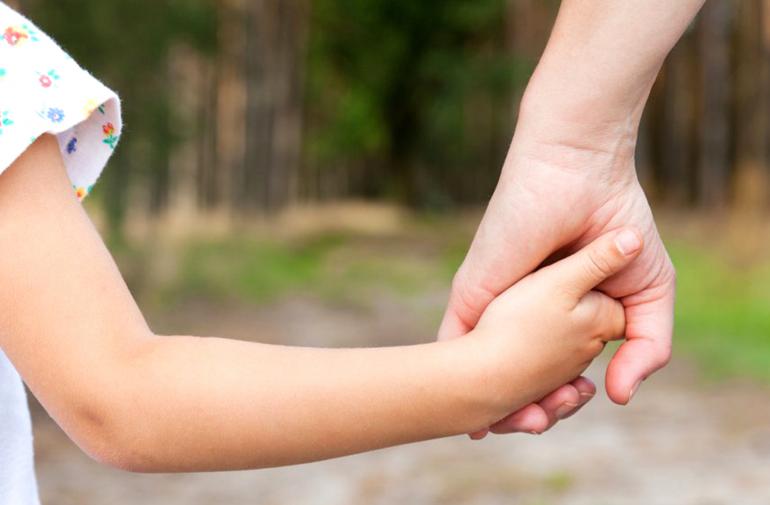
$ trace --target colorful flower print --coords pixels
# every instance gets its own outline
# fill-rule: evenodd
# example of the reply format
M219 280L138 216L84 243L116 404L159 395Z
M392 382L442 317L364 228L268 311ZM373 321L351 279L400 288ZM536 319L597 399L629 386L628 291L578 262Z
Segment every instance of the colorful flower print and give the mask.
M65 114L63 110L59 108L49 108L46 115L49 120L55 123L59 123L63 121L65 117Z
M89 99L88 99L83 108L84 116L88 117L97 109L99 105L97 101L95 99L91 98Z
M104 136L103 142L109 146L114 150L120 136L115 135L116 130L113 124L110 122L105 124L104 124L102 128Z
M56 81L60 78L58 74L55 70L51 70L45 74L40 74L39 81L43 88L50 88L53 84Z
M13 125L15 122L11 119L9 111L3 111L0 115L0 135L2 135L5 129Z
M29 38L28 34L13 27L7 27L3 35L4 40L11 46L16 46L20 44L25 40Z
M73 185L73 189L75 190L76 197L81 201L92 192L94 185L93 185L86 187Z
M31 145L43 134L55 134L65 167L72 183L73 192L80 201L91 194L91 185L121 139L121 123L119 107L115 94L99 84L89 73L81 69L76 62L33 24L11 10L0 0L0 152L3 158L14 159L18 151Z
M66 149L67 154L72 154L76 152L77 150L77 145L78 141L77 137L73 136L69 141L67 144Z
M99 103L96 99L90 98L86 103L83 109L86 117L89 117L94 111L98 111L101 115L106 115L105 105Z
M38 41L37 32L28 25L24 24L18 27L10 26L5 29L3 33L3 40L9 45L13 47L18 46L29 40L34 41Z

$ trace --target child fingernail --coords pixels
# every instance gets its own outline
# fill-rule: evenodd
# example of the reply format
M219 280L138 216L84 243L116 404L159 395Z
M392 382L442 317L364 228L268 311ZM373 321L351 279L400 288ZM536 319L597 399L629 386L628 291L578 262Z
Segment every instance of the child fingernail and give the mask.
M637 234L630 230L624 230L616 237L615 241L616 245L622 254L627 255L635 253L641 246L641 240Z

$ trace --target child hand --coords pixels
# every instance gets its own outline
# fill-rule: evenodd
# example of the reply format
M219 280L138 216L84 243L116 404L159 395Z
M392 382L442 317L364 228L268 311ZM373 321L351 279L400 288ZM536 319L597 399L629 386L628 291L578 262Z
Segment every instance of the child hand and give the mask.
M522 406L538 400L551 391L577 377L603 349L607 341L622 338L625 330L624 308L620 302L593 289L629 265L642 250L642 238L635 229L623 229L602 236L573 255L530 274L496 298L486 309L472 335L483 340L494 364L487 372L485 381L499 395L501 411L491 428L492 432L503 431L504 416Z

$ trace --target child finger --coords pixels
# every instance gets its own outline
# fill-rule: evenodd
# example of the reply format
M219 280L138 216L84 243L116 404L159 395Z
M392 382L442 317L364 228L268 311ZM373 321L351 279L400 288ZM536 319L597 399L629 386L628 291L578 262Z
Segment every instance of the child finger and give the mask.
M624 228L619 230L605 234L574 254L544 269L558 285L562 286L567 292L579 299L611 276L621 271L637 257L642 248L642 238L638 231L633 228Z
M625 328L626 324L624 308L620 302L604 294L597 291L589 291L580 301L575 310L582 312L580 317L587 318L588 323L594 328L595 333L601 340L605 342L622 339L625 334Z
M625 311L621 302L612 298L602 294L601 297L602 298L601 319L603 323L603 331L600 337L605 342L616 340L622 340L625 336L626 324Z

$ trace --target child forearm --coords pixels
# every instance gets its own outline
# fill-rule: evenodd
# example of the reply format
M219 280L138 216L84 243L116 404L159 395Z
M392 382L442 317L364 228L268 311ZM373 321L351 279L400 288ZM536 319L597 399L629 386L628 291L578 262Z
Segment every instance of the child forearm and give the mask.
M191 471L254 468L299 463L344 455L398 444L463 433L498 420L510 405L497 405L494 392L479 387L484 366L470 353L482 353L481 346L467 340L446 343L375 349L322 349L285 347L211 338L181 337L160 337L151 341L115 378L117 382L109 387L111 394L110 411L101 413L100 435L90 437L103 447L86 448L113 465L137 471Z
M609 234L574 256L536 272L501 295L490 305L472 334L454 341L403 347L371 349L327 349L293 348L211 338L155 336L147 325L111 257L71 191L53 138L37 140L0 181L0 249L9 252L0 256L0 346L36 396L72 439L95 458L118 467L141 471L221 470L273 466L311 461L403 443L474 431L487 426L578 376L609 340L620 336L625 325L622 305L591 290L633 259L620 251Z
M279 347L243 342L187 337L156 337L147 325L106 248L71 191L54 139L44 136L0 179L0 247L9 253L0 256L0 304L6 317L0 317L0 345L45 408L77 443L94 457L118 466L140 470L217 470L275 465L318 459L389 445L468 431L495 420L486 403L494 392L486 385L476 387L475 372L483 368L474 359L484 348L470 341L388 349L323 350Z

